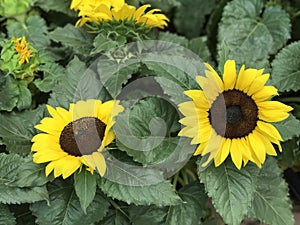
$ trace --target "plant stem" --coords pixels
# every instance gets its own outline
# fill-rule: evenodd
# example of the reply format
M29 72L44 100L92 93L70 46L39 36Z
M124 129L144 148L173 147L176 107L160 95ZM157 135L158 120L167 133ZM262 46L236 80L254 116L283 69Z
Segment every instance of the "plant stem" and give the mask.
M129 219L129 217L121 208L121 206L120 206L115 202L111 199L109 197L109 201L112 206L117 210L119 211Z

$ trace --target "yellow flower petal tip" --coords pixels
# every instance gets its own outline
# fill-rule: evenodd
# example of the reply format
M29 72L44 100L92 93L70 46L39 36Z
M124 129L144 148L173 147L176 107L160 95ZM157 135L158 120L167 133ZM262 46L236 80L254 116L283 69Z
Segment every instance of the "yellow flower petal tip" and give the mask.
M209 159L214 161L215 166L221 165L229 155L237 169L241 169L242 165L246 166L249 161L253 161L260 169L266 158L266 155L277 156L276 151L273 144L277 145L280 151L282 138L279 132L270 122L278 122L286 119L293 108L277 101L271 101L272 96L278 95L277 89L272 86L264 86L269 78L270 74L263 74L263 69L259 70L255 69L245 69L244 65L237 72L235 60L227 60L224 65L224 72L222 78L216 73L212 66L206 63L205 64L208 69L205 76L197 76L196 79L202 90L188 90L183 92L193 100L179 104L179 110L184 116L179 122L184 126L179 133L180 136L184 136L192 138L192 143L199 143L194 155L204 155L209 153Z

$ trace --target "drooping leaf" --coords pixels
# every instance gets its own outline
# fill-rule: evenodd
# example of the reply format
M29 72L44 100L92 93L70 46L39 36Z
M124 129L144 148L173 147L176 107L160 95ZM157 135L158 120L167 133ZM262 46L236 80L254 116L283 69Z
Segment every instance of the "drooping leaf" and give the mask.
M294 225L294 218L291 210L292 206L290 200L288 196L288 189L287 185L282 177L282 170L278 167L276 159L269 158L264 164L258 175L252 203L248 217L259 219L262 223L276 225Z
M97 175L91 173L85 169L82 169L79 173L75 173L74 178L74 183L76 195L78 196L82 209L85 213L88 206L91 204L95 197L96 193L96 177Z
M246 64L251 67L260 68L267 66L267 60L270 54L273 54L279 50L286 42L290 37L290 20L288 14L278 6L274 7L270 6L263 9L263 0L257 0L249 1L247 0L235 0L228 3L224 9L222 19L219 27L219 31L218 35L219 45L223 42L227 44L230 50L229 57L231 59L235 59L240 64Z
M36 217L36 223L40 225L74 225L91 224L99 221L105 216L108 211L109 204L100 192L97 192L96 196L94 200L87 209L87 214L84 214L79 201L72 184L68 182L63 182L60 180L56 180L55 182L49 185L50 205L48 205L44 202L38 202L31 205L31 209L33 213Z
M58 27L53 31L49 33L49 37L54 41L56 42L60 42L65 46L72 48L75 53L78 53L84 55L88 55L92 48L92 36L82 28L80 27L76 27L70 24L67 24L64 28Z
M0 157L0 169L1 167L0 176L0 202L5 204L9 204L32 203L37 201L48 200L48 194L47 190L45 186L37 186L28 188L24 188L16 186L10 186L9 184L15 181L18 168L25 161L22 157L18 155L12 154L7 155L1 152Z
M16 219L12 213L10 211L7 205L1 204L0 205L0 225L16 225Z
M48 28L47 28L45 20L39 16L35 15L34 16L30 16L26 19L26 23L24 24L20 22L18 22L10 23L7 28L8 29L8 33L10 38L14 38L19 37L26 36L27 40L31 43L36 47L44 48L50 45L50 39L48 35Z
M65 75L65 70L63 67L56 63L47 63L45 64L40 66L39 69L40 70L43 72L43 78L41 79L36 79L35 78L34 83L38 88L40 90L43 92L50 92L55 86L59 81L61 78L61 77Z
M274 125L278 130L282 137L284 141L291 139L296 136L300 136L300 121L296 119L293 115L291 115L285 120L280 122L274 123Z
M103 87L96 74L91 70L86 67L85 63L81 61L76 57L67 65L65 74L61 77L57 85L52 89L51 97L48 102L51 106L55 107L59 106L68 109L70 103L75 102L79 100L96 99L100 99L104 101L107 100L107 96L105 92L103 92Z
M252 164L249 164L245 167L240 170L239 171L229 159L224 163L218 167L211 165L207 168L203 169L200 165L200 159L198 162L198 174L200 181L204 183L206 190L208 194L212 199L213 204L217 211L222 217L226 224L239 225L248 211L248 209L251 205L253 198L253 194L255 190L255 180L259 170L257 167Z
M0 114L0 136L7 147L7 151L22 154L29 154L31 146L31 140L35 133L36 135L36 131L34 128L35 125L39 123L44 114L45 106L41 106L34 110L25 111L18 113Z
M294 42L283 49L277 54L273 62L272 63L272 76L271 76L273 84L280 90L278 91L292 91L290 90L296 91L300 90L299 84L300 80L300 42Z

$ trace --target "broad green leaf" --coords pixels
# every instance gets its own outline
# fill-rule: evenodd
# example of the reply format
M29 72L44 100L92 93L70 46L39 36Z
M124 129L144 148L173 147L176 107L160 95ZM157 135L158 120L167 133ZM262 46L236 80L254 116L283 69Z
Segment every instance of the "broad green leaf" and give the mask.
M200 224L200 221L208 216L209 212L206 208L207 197L204 190L204 187L196 183L191 183L180 190L179 194L183 201L183 203L173 206L166 207L148 206L130 206L128 210L130 217L133 222L133 225L141 225L139 224L148 225L175 225L179 224L190 225Z
M153 204L159 206L171 205L175 205L181 202L180 198L175 193L170 183L166 181L159 183L150 185L140 186L134 186L126 185L111 181L107 179L100 179L99 186L104 193L109 196L116 199L121 200L129 204L142 205L148 205Z
M232 162L228 160L218 167L211 165L207 168L203 169L200 164L201 162L199 159L198 164L198 174L200 181L204 183L208 196L212 198L213 204L217 211L222 217L227 224L235 225L239 225L248 211L248 209L251 205L253 198L253 194L255 190L255 180L259 170L257 167L252 164L249 164L245 167L240 170L238 170Z
M74 225L91 224L99 221L105 216L108 211L109 204L100 192L97 192L94 200L87 209L87 214L84 214L79 201L72 184L66 181L57 180L49 185L50 205L48 205L44 202L38 202L31 205L31 209L33 213L36 217L36 223L40 225Z
M287 185L282 177L282 170L278 167L276 159L269 158L264 164L258 175L251 208L250 209L249 217L259 219L262 223L276 225L294 225L295 223L291 209L292 207L290 200L288 196L288 189Z
M235 0L228 3L224 9L222 19L219 27L219 31L218 35L219 45L223 42L227 44L230 50L229 54L229 58L234 59L240 64L245 64L252 67L258 68L267 67L267 60L270 54L276 53L286 42L290 37L290 20L288 14L278 6L274 7L272 6L263 8L263 0L254 0L250 1L246 0Z
M134 164L129 164L125 162L120 161L111 155L106 152L105 156L106 160L106 169L105 178L99 179L98 184L99 186L105 194L111 197L116 199L121 200L129 204L133 203L137 205L147 205L154 204L159 206L166 205L172 205L177 204L181 202L180 198L176 194L171 185L168 181L164 180L162 173L158 170L149 168Z
M7 151L21 154L26 155L30 153L31 145L31 139L36 133L34 126L40 122L44 115L45 106L44 105L34 110L30 110L17 113L4 114L0 114L0 136L7 147Z
M129 64L128 66L126 62L120 64L116 61L103 59L102 61L101 58L97 64L97 71L99 75L100 79L100 80L111 96L115 98L116 97L121 93L124 84L131 78L133 74L137 72L139 65L138 63Z
M16 225L16 219L12 213L10 211L7 205L1 204L0 205L0 225Z
M16 186L10 186L10 184L17 179L17 172L19 167L23 164L25 160L21 156L14 154L8 154L0 153L0 169L1 167L0 176L0 203L10 204L31 203L44 200L48 200L48 194L47 190L45 186L41 186L27 187L24 188Z
M201 58L204 62L208 62L211 61L211 54L206 44L207 40L202 37L197 37L199 38L194 38L189 41L188 48L191 50Z
M206 20L206 16L209 15L216 5L216 0L207 1L205 0L196 0L198 1L190 0L180 0L180 6L176 9L174 21L175 26L178 32L185 35L186 37L191 38L195 37L200 36L204 24ZM201 11L200 11L196 9L201 9Z
M181 5L180 0L138 0L140 3L145 4L151 4L152 8L157 8L161 9L164 13L168 12L175 7L177 7ZM135 0L130 0L133 1Z
M39 16L35 15L34 16L30 16L26 19L26 23L24 24L20 22L18 22L10 23L7 28L8 29L8 33L10 38L14 38L19 37L26 36L27 40L31 43L36 47L44 48L50 45L50 39L48 35L48 28L47 28L45 20Z
M121 212L118 210L110 210L108 214L101 222L95 224L98 225L131 225L128 218Z
M55 107L59 106L68 109L70 103L75 102L79 100L96 99L100 99L104 101L107 100L107 96L105 92L103 92L102 85L97 76L92 70L87 69L85 63L81 61L76 57L67 65L65 74L60 78L57 85L52 89L51 97L48 102L51 106Z
M273 124L278 130L282 137L284 141L291 139L296 136L299 136L300 134L300 121L296 119L293 115L290 115L286 120L279 122L273 123Z
M272 82L279 90L280 91L292 91L290 90L296 91L300 90L299 84L300 80L300 41L291 44L286 47L279 52L276 56L272 63Z
M159 35L158 40L169 42L174 42L172 43L178 44L184 47L188 47L189 42L188 39L183 36L180 36L173 33L167 32L163 32L159 33Z
M84 55L88 55L92 48L92 37L85 29L80 27L76 27L68 23L65 27L61 28L62 27L58 27L53 31L48 34L53 41L62 43L62 45L72 48L75 53L78 53Z
M116 39L115 37L114 39L108 35L106 35L103 33L99 33L95 38L93 44L94 47L92 51L91 52L92 55L95 54L106 52L115 48L118 46L123 45L126 43L126 39L125 37L116 35ZM114 40L115 39L117 40Z
M75 11L71 10L70 9L70 1L63 1L49 0L45 1L41 0L37 0L36 2L35 0L35 5L40 7L41 8L45 11L47 12L54 11L66 14L70 16L74 16L78 14Z
M16 170L16 176L13 182L9 183L10 186L27 187L41 186L46 184L49 180L50 179L46 177L45 172L45 166L43 165L34 163L31 156L30 156L26 158L25 158L23 163L19 165L19 166Z
M149 97L140 101L132 107L130 111L127 110L117 117L114 129L117 139L117 145L120 149L125 151L137 161L145 165L154 165L164 160L174 151L178 144L178 138L166 138L173 132L179 129L178 121L179 119L178 113L174 107L168 102L160 98L153 97Z
M9 75L8 76L4 76L0 71L0 110L10 111L14 110L13 109L16 105L17 104L20 92L17 82Z
M19 110L22 110L30 108L32 100L32 95L30 91L27 86L27 83L23 81L18 81L19 95L17 105L16 105Z
M37 87L37 88L43 92L50 92L59 81L61 78L61 77L65 75L65 70L63 67L56 63L47 63L45 64L40 66L39 69L39 70L43 72L43 78L41 79L36 79L35 78L34 83Z
M88 206L91 204L95 197L96 191L96 179L97 174L91 174L88 170L84 169L82 169L79 173L75 173L74 178L74 183L76 195L78 196L82 209L85 213Z
M205 218L209 215L209 211L206 208L207 197L204 190L204 187L196 183L193 183L182 188L179 192L180 196L184 202L178 205L169 207L165 225L175 225L180 224L191 225L200 224L201 219Z
M6 0L2 0L0 3L0 15L8 17L13 16L24 13L28 10L29 10L32 4L32 0L18 0L12 1Z

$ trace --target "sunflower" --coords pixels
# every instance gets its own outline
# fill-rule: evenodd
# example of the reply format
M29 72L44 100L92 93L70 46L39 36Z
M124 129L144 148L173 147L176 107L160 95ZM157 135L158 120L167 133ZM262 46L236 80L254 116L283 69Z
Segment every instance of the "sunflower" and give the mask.
M26 60L26 63L29 63L29 58L31 58L33 53L33 50L31 49L29 49L29 44L26 40L25 36L21 37L23 38L18 38L11 41L14 43L15 43L15 50L20 56L19 65L22 65Z
M260 168L264 162L267 154L273 156L277 155L272 143L278 146L280 151L282 151L280 143L282 138L278 131L271 123L281 121L289 117L289 112L293 108L277 101L270 101L271 96L278 95L277 89L272 86L264 86L269 78L270 74L263 74L263 69L259 70L255 69L246 69L243 64L237 76L235 60L227 60L224 66L223 81L215 71L209 64L205 64L209 70L205 71L206 76L197 76L196 79L202 90L189 90L184 93L193 100L179 104L179 109L185 117L179 122L186 126L179 132L179 136L186 136L192 138L191 144L199 144L194 154L204 156L209 153L209 156L202 166L206 166L213 158L215 166L219 166L227 157L230 153L232 161L239 170L243 162L245 166L248 161L252 161Z
M114 133L111 129L114 123L114 116L123 111L123 107L119 105L119 101L111 100L103 103L99 100L90 99L86 101L79 101L74 104L70 104L69 110L58 107L55 109L48 105L47 106L48 111L51 116L42 119L40 123L35 128L46 133L40 133L34 136L32 140L32 151L35 152L32 159L36 163L44 163L49 162L45 172L47 177L54 169L54 176L57 177L61 175L64 179L68 177L85 164L87 168L92 173L96 170L103 176L106 170L106 165L104 157L102 153L103 149L115 139Z
M122 0L73 0L70 8L72 9L79 10L79 14L80 18L77 23L81 26L87 22L93 22L98 23L102 21L132 21L143 26L152 27L164 28L169 20L164 14L160 13L162 11L158 9L153 9L145 13L146 9L152 6L148 4L142 6L137 9L136 7L129 5Z

